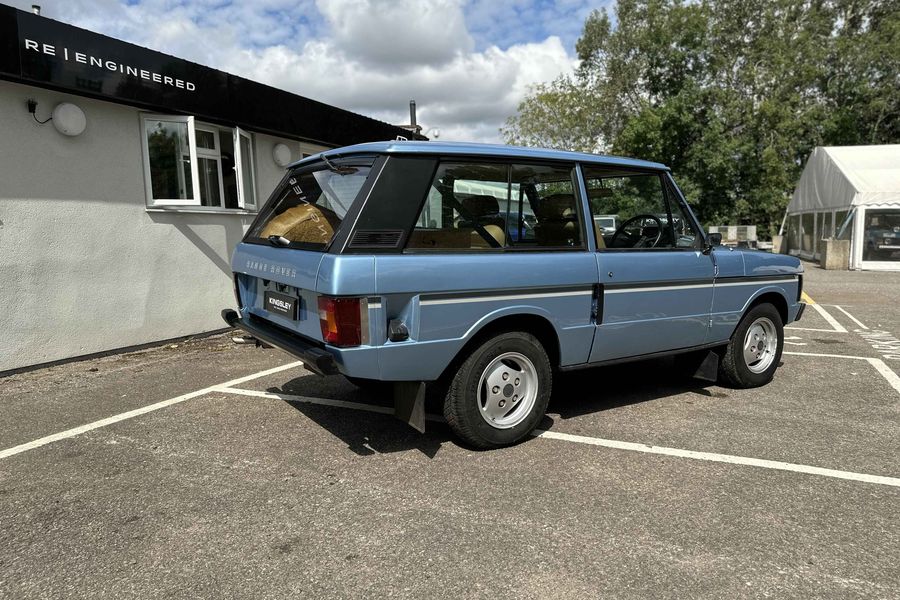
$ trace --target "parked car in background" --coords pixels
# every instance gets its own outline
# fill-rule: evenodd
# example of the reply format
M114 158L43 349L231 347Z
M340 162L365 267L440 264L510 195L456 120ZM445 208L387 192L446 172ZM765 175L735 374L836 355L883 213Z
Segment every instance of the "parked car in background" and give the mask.
M617 225L617 221L618 215L595 215L593 218L596 225L601 234L606 235L610 235L615 232Z
M535 214L521 213L517 211L513 211L508 214L507 223L508 238L514 242L534 240L535 236L534 228L537 222Z
M514 443L531 434L545 413L556 372L673 354L696 357L697 373L737 387L759 386L771 381L782 353L783 326L801 317L802 266L797 258L721 247L701 229L666 166L653 162L588 154L488 145L401 141L364 144L327 151L293 164L232 256L238 310L223 310L225 321L302 359L308 369L323 375L341 374L360 386L392 381L397 415L423 430L425 384L444 389L443 413L452 430L472 446L487 448ZM511 230L507 215L522 215L522 225ZM601 222L611 214L618 217L614 231Z
M868 222L865 231L865 260L890 260L895 252L900 252L900 213L894 215L883 212L879 212L867 217Z

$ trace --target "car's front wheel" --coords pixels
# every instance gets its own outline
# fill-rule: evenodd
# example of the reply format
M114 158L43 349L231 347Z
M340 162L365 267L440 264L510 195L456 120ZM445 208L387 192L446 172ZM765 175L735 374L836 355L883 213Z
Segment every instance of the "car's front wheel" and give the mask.
M537 338L525 332L505 332L488 339L479 345L461 364L454 375L444 402L444 415L451 428L459 437L477 448L492 448L513 444L528 436L537 426L546 411L552 386L552 369L547 353Z
M764 385L771 381L780 362L783 346L783 324L779 312L772 304L764 303L755 306L746 313L738 325L727 346L720 362L719 376L724 382L738 388L750 388Z

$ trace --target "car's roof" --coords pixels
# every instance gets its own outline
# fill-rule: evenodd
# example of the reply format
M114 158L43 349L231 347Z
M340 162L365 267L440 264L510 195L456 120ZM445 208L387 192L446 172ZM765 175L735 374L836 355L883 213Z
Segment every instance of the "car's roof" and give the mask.
M495 144L431 141L397 141L371 142L327 150L293 163L291 167L305 163L313 162L323 155L329 158L354 154L431 154L532 159L553 160L563 160L631 167L668 170L665 165L651 161L606 155Z

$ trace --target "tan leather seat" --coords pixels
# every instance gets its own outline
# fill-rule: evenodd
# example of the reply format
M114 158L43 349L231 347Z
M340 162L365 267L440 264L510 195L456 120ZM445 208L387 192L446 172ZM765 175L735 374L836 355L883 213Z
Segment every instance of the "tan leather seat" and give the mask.
M274 235L283 237L293 242L314 243L327 244L334 235L334 231L340 221L334 213L326 209L308 204L302 204L288 209L271 219L266 225L260 235L261 239Z
M559 247L577 245L581 242L577 223L576 204L574 196L570 194L555 194L542 199L539 204L534 207L538 221L535 227L535 238L540 246Z
M490 224L486 225L483 225L484 230L495 239L500 246L501 247L505 246L506 238L503 229L495 225ZM492 247L483 237L478 231L472 231L470 248L490 248Z
M478 195L465 198L460 202L468 214L465 216L475 219L474 223L463 220L458 224L458 228L473 228L476 223L484 228L487 233L493 237L501 247L505 246L506 240L504 217L500 216L498 199L492 196L484 195ZM471 233L471 248L488 248L492 247L477 230Z

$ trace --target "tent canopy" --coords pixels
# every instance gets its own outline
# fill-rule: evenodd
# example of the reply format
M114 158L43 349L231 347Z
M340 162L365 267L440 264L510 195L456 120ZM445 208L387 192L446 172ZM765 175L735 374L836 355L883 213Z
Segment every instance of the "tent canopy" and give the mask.
M872 205L894 205L900 208L900 144L887 145L824 147L816 147L809 158L787 209L788 214L816 210L846 209L850 207Z

